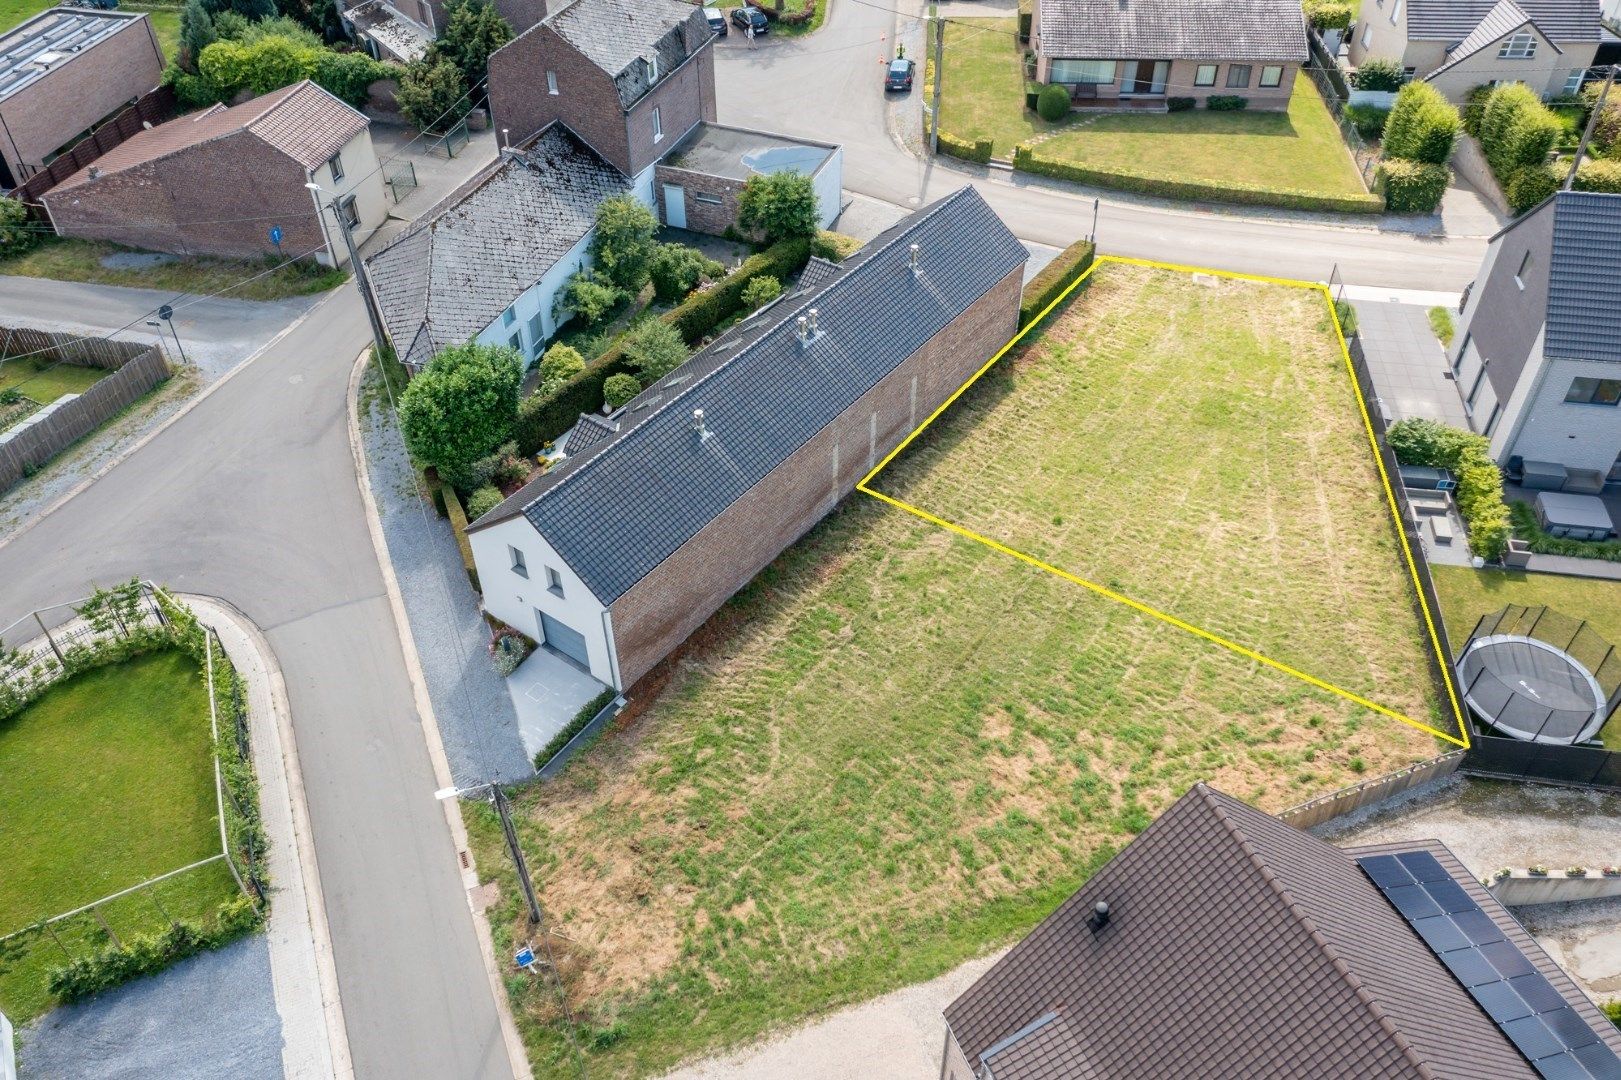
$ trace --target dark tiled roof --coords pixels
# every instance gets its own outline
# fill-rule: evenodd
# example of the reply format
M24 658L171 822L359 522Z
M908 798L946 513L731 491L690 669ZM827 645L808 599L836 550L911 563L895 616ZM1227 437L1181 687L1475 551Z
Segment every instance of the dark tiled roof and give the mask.
M1248 0L1219 4L1203 0L1037 0L1041 5L1039 25L1042 53L1048 57L1091 59L1160 59L1305 61L1308 56L1304 18L1299 4L1289 0Z
M1431 79L1449 70L1499 42L1505 36L1523 28L1528 28L1544 38L1548 37L1514 0L1501 0L1463 41L1450 50L1446 63L1423 78ZM1563 51L1549 39L1556 54Z
M615 416L622 430L544 476L480 521L493 523L517 505L604 605L613 602L791 454L1024 261L1026 251L974 190L966 187L894 225L845 264L842 272L809 294L773 306L735 328L646 390ZM820 334L807 349L797 341L796 318L813 306L818 309ZM694 433L692 413L703 408L708 436L701 439ZM919 244L920 276L908 269L911 243Z
M551 125L522 153L501 158L366 261L388 332L405 361L419 365L448 345L464 342L488 327L515 298L534 285L592 229L598 203L629 188L624 178L561 125Z
M1410 0L1407 10L1408 37L1412 40L1444 41L1450 44L1460 42L1469 37L1475 29L1498 5L1498 0ZM1601 28L1599 0L1517 0L1517 5L1554 42L1599 41Z
M572 454L580 453L618 431L620 425L615 421L599 414L581 413L575 426L569 433L563 448L565 453Z
M1538 1075L1345 852L1200 784L1190 791L946 1010L946 1018L969 1063L1034 1020L1055 1012L1058 1019L999 1051L992 1063L995 1080L1029 1080L1036 1077L1492 1077L1501 1080ZM1493 917L1513 921L1449 855L1447 865ZM1100 899L1112 908L1109 925L1095 935L1086 920ZM1570 997L1567 978L1554 984Z
M1552 356L1621 362L1621 195L1585 192L1560 192L1555 198L1552 249L1550 260L1548 312L1544 351Z
M627 108L711 38L711 32L700 8L680 0L575 0L542 21L583 55L616 80L623 108ZM647 58L658 56L657 80L653 78Z
M802 272L796 288L806 290L818 287L841 272L840 265L819 256L812 256Z

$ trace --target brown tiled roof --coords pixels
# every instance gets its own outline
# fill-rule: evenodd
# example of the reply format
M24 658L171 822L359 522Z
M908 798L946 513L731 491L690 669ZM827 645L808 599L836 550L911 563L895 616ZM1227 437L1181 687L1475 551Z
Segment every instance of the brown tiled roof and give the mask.
M217 105L138 133L56 187L56 192L88 182L91 167L102 176L152 162L200 144L246 130L313 171L369 126L365 116L307 79L230 108Z
M1491 1077L1507 1080L1538 1075L1346 853L1204 785L1198 784L945 1010L958 1045L977 1070L987 1055L996 1080L1072 1077ZM1111 920L1096 934L1087 921L1097 901L1109 903ZM1476 886L1481 907L1503 911ZM1446 866L1472 881L1450 855Z

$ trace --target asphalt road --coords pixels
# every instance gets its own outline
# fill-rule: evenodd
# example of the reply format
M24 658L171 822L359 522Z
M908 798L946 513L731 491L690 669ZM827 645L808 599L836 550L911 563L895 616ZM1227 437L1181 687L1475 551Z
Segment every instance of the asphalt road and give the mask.
M1046 180L938 159L927 162L902 149L894 133L917 129L923 83L920 75L910 96L883 94L879 56L892 54L897 39L921 62L923 51L920 0L833 0L825 27L807 38L759 41L752 47L736 33L718 43L717 102L720 122L843 144L845 188L898 205L915 207L972 182L1019 238L1059 247L1091 232L1093 199ZM1486 247L1481 237L1434 238L1310 220L1280 220L1278 214L1208 210L1103 196L1097 228L1100 246L1109 253L1307 280L1325 280L1337 264L1347 282L1402 288L1459 291L1474 278Z
M84 595L91 586L143 575L183 591L220 596L244 610L265 632L285 673L352 1054L359 1077L508 1077L512 1075L446 821L434 797L435 779L356 482L346 427L346 387L353 360L370 338L358 294L348 284L284 338L102 479L0 550L0 626L38 607Z

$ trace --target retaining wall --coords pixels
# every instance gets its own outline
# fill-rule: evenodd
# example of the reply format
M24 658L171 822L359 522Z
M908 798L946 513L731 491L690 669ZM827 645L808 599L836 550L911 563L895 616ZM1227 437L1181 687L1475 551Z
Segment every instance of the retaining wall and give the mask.
M1354 811L1455 773L1463 762L1465 751L1458 750L1393 773L1370 779L1284 811L1278 815L1280 819L1303 830L1322 824Z

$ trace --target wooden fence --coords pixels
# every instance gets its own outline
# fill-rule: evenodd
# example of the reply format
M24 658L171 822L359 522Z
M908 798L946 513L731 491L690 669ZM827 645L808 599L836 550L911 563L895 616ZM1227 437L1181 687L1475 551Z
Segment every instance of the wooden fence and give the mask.
M47 416L21 430L15 430L0 446L0 493L4 491L123 410L167 378L171 372L165 354L159 345L88 339L40 331L0 328L0 357L33 354L50 363L113 370L78 397L58 407ZM0 358L0 365L16 362Z
M42 195L147 127L161 124L175 117L180 112L174 92L170 87L158 87L134 102L42 168L37 170L10 194L28 205L36 218L48 220L39 201Z

